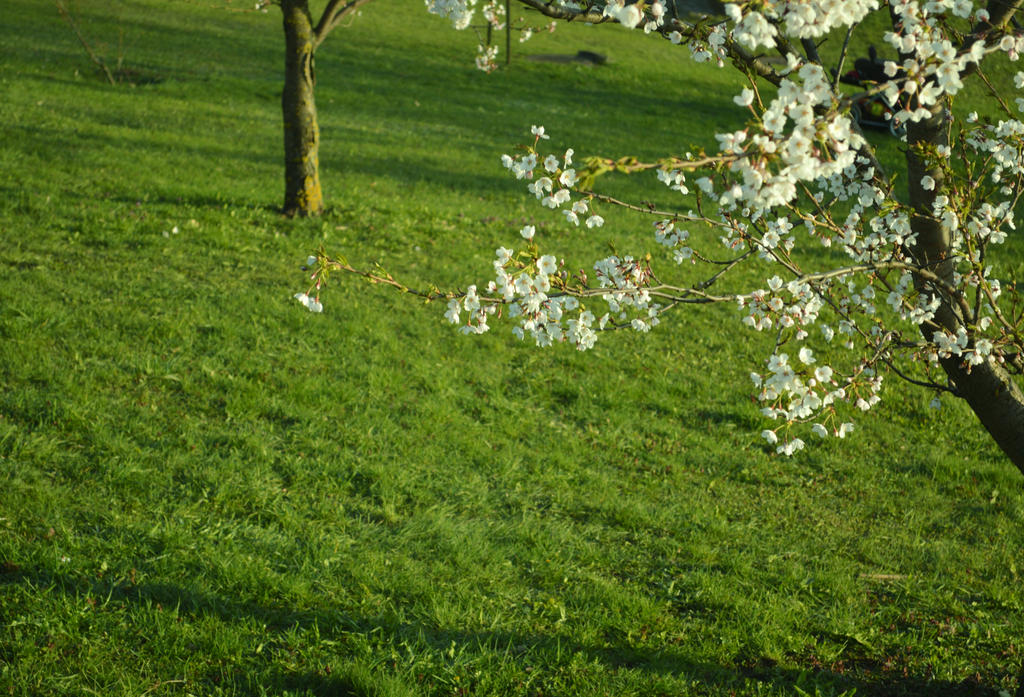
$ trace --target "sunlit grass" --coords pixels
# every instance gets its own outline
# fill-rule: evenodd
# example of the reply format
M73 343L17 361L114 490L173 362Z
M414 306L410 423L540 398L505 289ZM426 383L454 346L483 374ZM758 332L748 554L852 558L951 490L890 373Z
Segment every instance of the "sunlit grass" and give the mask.
M350 281L328 289L323 316L307 314L290 296L303 286L302 260L320 244L422 283L465 284L487 278L494 247L514 241L523 222L537 223L544 243L583 266L609 248L649 249L649 222L609 209L607 227L583 234L544 214L497 161L543 122L558 149L650 157L714 141L711 133L743 123L730 98L740 86L730 71L700 70L640 36L572 26L519 48L511 69L485 76L472 69L473 36L454 34L414 3L368 5L362 17L330 38L317 56L323 175L330 211L319 221L282 221L279 105L282 42L278 15L224 11L212 3L78 3L83 31L111 56L123 31L125 64L153 78L135 87L105 85L51 7L33 0L12 0L0 26L0 289L0 690L15 695L479 695L880 694L987 694L1011 685L1021 661L1021 481L962 406L927 410L928 395L892 385L874 417L861 418L851 440L820 444L789 460L768 454L747 376L770 347L742 329L731 306L677 314L648 336L606 335L589 354L521 345L503 326L482 338L463 338L442 321L443 309ZM608 54L608 67L531 63L518 52L573 53L582 48ZM610 182L624 197L650 196L649 179Z

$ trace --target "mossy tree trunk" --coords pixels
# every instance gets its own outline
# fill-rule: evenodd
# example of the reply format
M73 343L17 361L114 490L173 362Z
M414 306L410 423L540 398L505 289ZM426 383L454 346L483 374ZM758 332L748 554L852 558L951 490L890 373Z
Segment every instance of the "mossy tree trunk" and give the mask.
M323 210L323 196L319 176L319 130L314 95L315 81L314 56L316 45L316 35L307 0L282 0L281 4L286 41L285 78L282 98L285 162L285 197L283 211L288 216L318 216Z

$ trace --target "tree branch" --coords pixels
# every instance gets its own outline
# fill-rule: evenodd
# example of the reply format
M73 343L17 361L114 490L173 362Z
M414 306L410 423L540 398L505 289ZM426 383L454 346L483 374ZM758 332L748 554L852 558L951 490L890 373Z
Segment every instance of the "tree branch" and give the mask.
M594 24L606 23L615 21L612 17L591 11L589 7L585 10L574 10L563 7L559 7L541 0L518 0L521 4L533 9L550 18L572 22L577 21Z
M328 4L323 11L314 31L314 43L313 47L314 52L328 35L346 15L350 14L371 0L330 0Z
M979 23L971 34L977 35L988 31L992 29L1003 30L1010 22L1017 11L1024 3L1022 0L989 0L987 7L989 18L987 22Z
M833 92L838 93L840 80L843 73L843 69L846 58L848 54L849 45L854 31L858 25L856 23L850 25L847 31L837 64L832 86Z
M1024 0L989 0L986 10L989 14L989 19L984 22L980 22L974 26L970 34L965 37L961 45L961 51L969 50L978 41L985 42L989 34L1002 32L1011 21L1018 10L1024 4ZM977 62L970 62L961 73L961 78L971 74L978 68Z

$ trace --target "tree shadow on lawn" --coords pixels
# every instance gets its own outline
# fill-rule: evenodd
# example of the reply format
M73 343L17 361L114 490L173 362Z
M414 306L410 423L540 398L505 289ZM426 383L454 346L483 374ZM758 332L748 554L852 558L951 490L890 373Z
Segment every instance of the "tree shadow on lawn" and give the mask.
M897 658L885 661L844 651L844 659L825 666L814 656L797 658L807 667L783 667L769 656L740 655L732 665L709 662L691 657L682 643L674 642L658 649L637 648L611 635L605 646L573 641L571 637L552 635L526 635L490 630L450 630L423 623L403 621L389 615L359 617L328 609L306 610L232 599L175 585L156 583L131 584L126 581L54 574L42 569L24 569L9 562L0 568L0 586L28 583L72 596L99 598L136 606L175 608L178 617L214 617L222 621L254 620L265 627L261 643L277 640L288 646L296 630L315 629L316 642L326 639L338 646L354 635L375 635L394 646L423 641L440 657L453 646L461 647L461 657L505 656L522 665L525 678L531 665L553 673L579 655L612 671L635 671L701 683L710 693L737 694L761 688L788 694L840 694L845 692L882 697L932 695L999 697L1000 689L981 684L981 676L959 682L942 681L908 673ZM402 676L357 667L347 675L332 675L329 664L303 665L291 656L292 670L270 668L260 687L278 690L303 691L319 696L357 696L378 694L377 684L383 680L403 684ZM561 665L542 665L544 657L562 656ZM217 681L216 676L197 675L195 679ZM344 661L344 653L334 655Z
M519 123L530 110L546 108L530 96L530 73L488 82L453 74L450 80L425 71L424 62L399 50L388 54L383 68L376 56L356 51L344 57L333 57L339 77L353 70L342 93L325 83L319 89L322 137L320 154L321 172L328 204L340 196L335 184L339 173L390 179L401 185L432 185L455 191L513 191L519 184L500 169L497 156L525 138ZM181 163L228 165L241 171L252 164L281 168L278 128L269 144L263 135L258 143L251 143L252 134L209 142L191 126L185 138L170 142L155 135L168 127L158 116L143 109L113 115L99 106L89 118L105 127L119 129L118 135L48 132L43 143L27 123L16 127L21 137L14 138L29 152L46 153L57 162L72 162L76 153L134 151L129 163L141 157L161 158L169 155ZM590 142L605 155L615 155L621 144L601 145L607 138L607 127L597 106L612 98L654 118L683 113L687 122L721 122L729 96L709 100L701 91L698 79L670 98L605 84L572 85L572 74L563 76L567 88L571 87L576 108L570 115L561 114L562 128L580 142ZM493 149L493 164L484 171L461 170L430 161L429 153L403 152L409 137L348 126L352 111L360 114L360 123L386 122L400 131L424 132L439 140L457 123L461 147ZM504 124L478 109L483 96L492 104L520 94L525 102L508 107L518 116ZM414 75L401 106L393 98L394 73ZM364 150L380 151L380 138L394 138L396 145L393 156L362 156ZM50 80L97 92L97 105L108 88L102 84L83 84L54 77ZM676 129L656 140L676 147L688 138ZM561 75L542 76L548 83L561 84ZM333 106L327 103L331 94L343 103ZM415 99L423 100L425 109L412 108ZM214 109L208 116L214 120L224 116ZM180 101L187 98L176 94L163 97ZM139 197L141 193L121 192L127 198ZM219 196L208 203L223 206ZM347 104L355 93L360 99Z
M516 191L519 184L510 176L503 176L497 160L490 172L446 168L412 154L381 158L349 154L370 142L372 134L352 130L321 145L321 173L328 205L346 203L339 180L346 175L393 181L400 186L431 186L454 192L473 192ZM49 134L38 148L31 145L34 135L27 126L22 126L16 140L25 143L27 150L50 157L55 162L77 167L76 153L112 153L130 147L137 153L148 153L153 158L160 158L164 152L173 152L176 159L209 164L229 162L240 171L253 164L280 170L283 197L283 159L266 151L245 147L245 143L195 144L180 142L172 147L163 143L156 146L147 143L146 129L138 126L131 138L84 133ZM249 200L224 194L204 195L174 189L191 184L173 181L165 174L155 174L160 180L147 182L133 175L138 165L126 166L126 173L117 173L118 164L108 164L104 193L98 197L130 204L139 201L206 208L257 208L279 213L280 204ZM107 162L116 163L116 159L107 155Z
M699 142L709 147L716 143L707 125L715 123L715 130L731 130L744 124L743 112L735 109L729 91L696 76L670 95L654 94L611 82L581 81L573 66L543 66L547 74L536 74L527 70L497 78L485 76L472 80L457 72L445 79L443 66L433 73L426 73L422 64L404 55L389 56L384 67L373 61L373 55L354 54L343 59L336 72L349 76L345 84L336 88L326 81L319 87L318 102L322 126L329 126L336 118L342 124L350 109L372 117L450 128L457 122L462 137L474 136L483 142L500 144L505 132L525 142L529 137L523 126L539 119L555 131L560 141L567 138L613 157L616 152L602 152L609 137L630 142L629 155L641 144L652 145L659 154L668 148ZM618 114L625 110L650 120L657 136L640 139L627 131L619 131L607 121L608 113ZM410 88L400 101L395 99L392 86L395 74L408 75ZM572 109L554 101L559 91L572 93ZM541 90L534 83L539 79L547 83ZM490 110L482 113L480 104L487 104ZM499 104L505 105L498 113L492 111Z

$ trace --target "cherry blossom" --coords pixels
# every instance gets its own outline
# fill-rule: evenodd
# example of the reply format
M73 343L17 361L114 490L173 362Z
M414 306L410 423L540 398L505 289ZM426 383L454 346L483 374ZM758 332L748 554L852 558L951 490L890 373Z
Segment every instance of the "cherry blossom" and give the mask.
M652 159L590 157L574 165L574 154L588 144L561 142L563 135L534 124L521 151L501 156L502 165L538 203L538 215L555 214L556 224L591 229L605 225L604 206L618 206L652 218L652 253L615 254L588 262L562 260L530 223L495 253L491 277L462 291L417 293L446 303L445 318L467 333L482 334L500 314L516 337L544 346L567 344L589 351L603 330L653 331L668 313L696 304L732 303L740 325L760 334L769 345L766 362L751 374L755 399L773 427L760 435L776 452L791 456L806 447L801 434L843 439L855 430L851 415L873 409L881 399L886 375L908 381L941 396L965 396L964 386L977 371L999 376L1024 370L1024 339L1016 286L1001 279L992 258L1016 228L1015 208L1024 190L1024 97L995 100L1000 118L960 117L948 108L991 55L1002 54L1014 62L1024 50L1024 38L1003 31L1011 16L967 0L750 0L725 4L725 18L689 23L672 15L662 2L521 3L553 19L611 22L665 39L664 46L699 63L740 66L745 83L731 99L748 120L741 128L720 133L689 151ZM857 33L868 14L879 10L892 22L879 38L879 78L855 95L840 86L839 69L818 57L817 42L834 31ZM883 98L906 141L907 172L886 172L852 112L859 98ZM601 175L611 171L646 177L670 190L678 203L668 210L613 199L594 188ZM414 292L384 273L361 271L322 254L313 262L315 290L295 296L311 310L320 311L319 290L328 273L343 270ZM449 18L456 29L470 25L476 0L427 0L428 11ZM740 266L756 270L757 284L732 282ZM487 22L510 20L492 8L483 10ZM482 68L492 70L493 56L481 52ZM782 58L772 65L759 57L772 51ZM1024 70L1014 76L1015 90L1024 89Z

